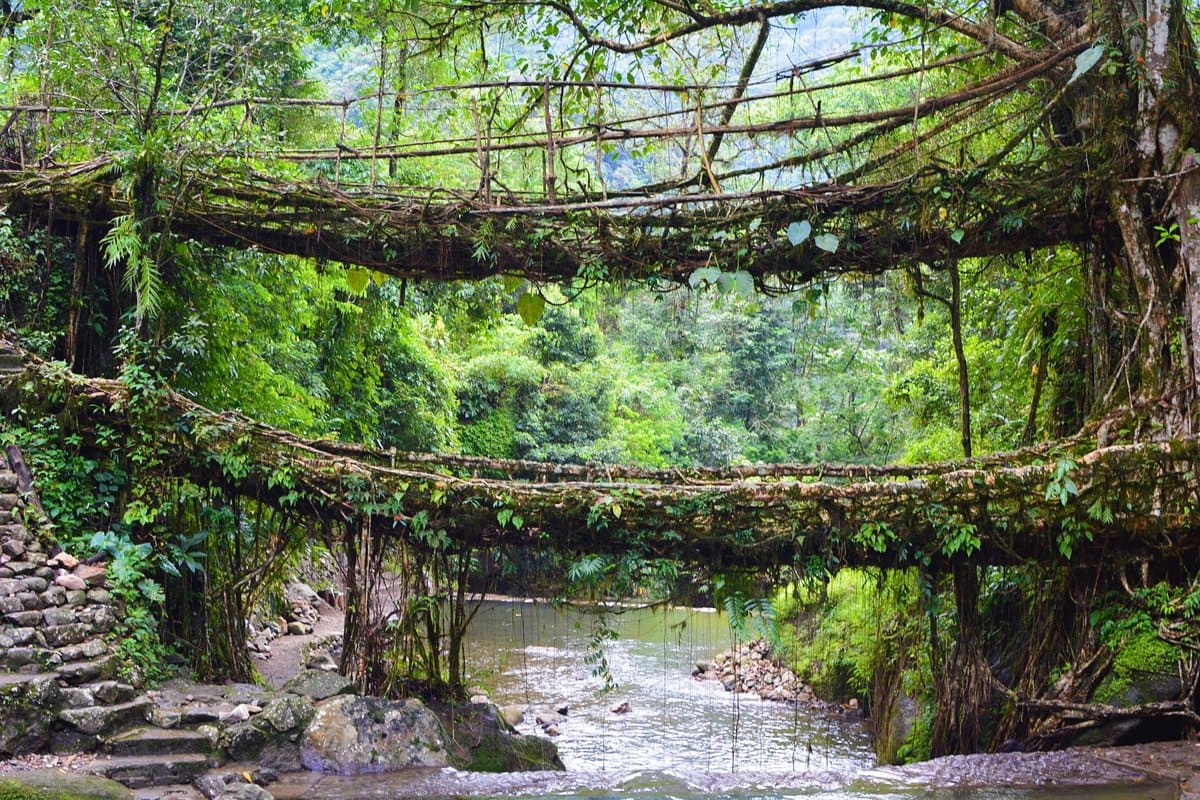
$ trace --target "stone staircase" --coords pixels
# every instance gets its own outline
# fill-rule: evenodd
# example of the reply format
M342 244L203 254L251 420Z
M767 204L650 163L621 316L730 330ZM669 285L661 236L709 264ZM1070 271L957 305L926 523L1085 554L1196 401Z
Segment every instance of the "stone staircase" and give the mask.
M199 731L155 726L155 699L118 678L111 648L105 636L113 630L120 612L107 586L103 566L84 564L65 552L50 553L25 523L25 513L34 514L30 491L13 468L12 455L0 461L0 756L40 752L97 754L93 771L133 788L187 783L221 762L213 740ZM0 346L0 376L20 370L20 361Z

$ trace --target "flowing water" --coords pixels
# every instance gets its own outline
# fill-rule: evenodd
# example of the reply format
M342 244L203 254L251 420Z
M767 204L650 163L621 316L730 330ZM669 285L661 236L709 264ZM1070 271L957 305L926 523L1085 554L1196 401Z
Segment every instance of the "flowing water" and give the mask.
M524 710L521 732L543 735L537 716L558 726L556 740L567 772L486 774L434 769L349 777L292 774L290 784L273 784L271 790L283 800L416 800L420 798L595 798L599 800L773 800L778 797L811 800L1048 800L1065 797L1092 800L1171 800L1179 795L1174 785L1129 785L1131 775L1097 758L1066 757L1062 754L1014 754L986 759L956 757L899 769L876 767L865 722L850 715L835 715L725 692L719 683L691 678L696 661L709 660L731 644L730 626L720 614L694 610L615 610L604 618L617 636L594 649L597 617L584 609L527 602L487 602L472 623L467 659L471 678L498 704ZM602 655L616 688L594 673ZM627 714L612 710L627 702ZM998 788L1019 784L1038 788ZM1068 788L1064 783L1094 783Z
M467 660L472 677L498 705L521 707L526 717L518 727L523 733L542 734L537 718L554 723L561 734L554 738L569 773L539 778L536 785L523 785L519 779L502 778L493 783L496 796L518 797L673 798L727 797L741 800L787 797L834 799L936 797L978 800L1036 800L1053 797L1087 797L1091 800L1126 800L1174 797L1174 791L1163 787L1129 786L1075 788L936 790L912 783L912 775L877 769L865 722L851 715L836 715L726 692L716 681L698 681L690 676L697 661L709 660L732 644L730 627L723 614L692 609L610 610L602 619L617 636L592 647L598 631L596 614L578 607L519 602L487 602L472 623ZM607 687L597 668L602 655L615 687ZM613 709L627 702L628 713L616 713Z

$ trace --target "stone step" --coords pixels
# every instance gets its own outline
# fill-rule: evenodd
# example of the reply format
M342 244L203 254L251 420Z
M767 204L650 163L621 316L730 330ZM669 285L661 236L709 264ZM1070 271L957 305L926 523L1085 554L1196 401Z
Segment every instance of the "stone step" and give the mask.
M9 372L17 372L24 371L25 367L22 357L15 351L4 349L0 349L0 371Z
M102 775L133 789L174 784L187 783L217 764L206 755L161 755L157 756L126 756L99 759L89 767L89 771Z
M188 729L164 729L151 726L143 726L121 732L107 739L102 747L103 751L115 757L178 755L190 754L197 755L209 755L213 749L212 743L204 734Z
M97 659L85 661L77 661L65 664L58 668L58 675L68 684L77 685L104 679L111 677L116 667L111 656L105 656Z
M112 680L86 683L76 686L63 687L63 695L68 708L81 708L93 706L99 703L126 703L136 698L138 693L132 685Z
M147 720L153 701L143 696L127 702L110 705L100 705L87 708L71 708L59 710L58 719L83 733L93 735L107 735L123 728L144 725Z
M167 784L159 786L145 787L133 790L132 795L133 800L207 800L206 796L190 784Z

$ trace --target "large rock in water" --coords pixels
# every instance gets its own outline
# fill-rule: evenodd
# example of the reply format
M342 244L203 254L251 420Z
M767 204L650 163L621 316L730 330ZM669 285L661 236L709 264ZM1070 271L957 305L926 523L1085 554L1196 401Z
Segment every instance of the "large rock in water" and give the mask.
M392 701L374 697L338 696L320 703L301 741L301 762L307 769L344 775L396 771L411 767L444 767L449 763L444 730L435 714L418 700Z
M503 717L501 709L490 702L474 702L450 708L451 749L455 754L452 760L455 766L471 771L495 772L553 770L565 770L555 744L547 738L517 734Z

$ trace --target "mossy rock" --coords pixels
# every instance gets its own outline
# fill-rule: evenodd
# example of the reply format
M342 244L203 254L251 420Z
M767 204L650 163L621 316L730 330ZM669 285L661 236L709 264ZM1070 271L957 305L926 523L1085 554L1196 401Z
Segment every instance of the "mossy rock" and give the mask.
M465 770L480 772L498 772L560 770L565 769L554 743L546 738L518 734L494 733L483 737L468 750L469 758Z
M1165 642L1152 632L1147 632L1132 637L1118 650L1108 672L1091 697L1093 702L1120 707L1130 707L1179 699L1184 693L1178 665L1180 654L1177 648ZM1069 744L1079 746L1102 746L1123 745L1178 738L1183 733L1180 721L1174 718L1152 717L1145 719L1110 720L1070 740Z
M22 772L14 772L0 777L0 800L130 800L133 795L129 789L114 781L100 776L66 772L56 769L39 769Z
M0 687L0 755L19 755L37 752L46 747L50 740L50 730L60 704L60 687L52 674L25 676L10 676Z
M1093 701L1125 708L1151 702L1175 700L1180 697L1183 688L1179 679L1179 650L1152 633L1144 633L1133 637L1117 652L1109 671L1094 693Z

